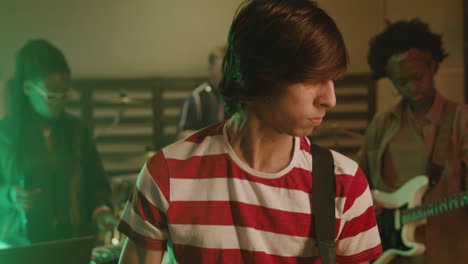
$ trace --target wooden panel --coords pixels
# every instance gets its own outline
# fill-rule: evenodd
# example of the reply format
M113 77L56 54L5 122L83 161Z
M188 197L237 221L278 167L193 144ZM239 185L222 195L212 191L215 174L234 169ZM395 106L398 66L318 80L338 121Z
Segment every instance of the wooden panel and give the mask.
M205 78L188 78L152 78L130 79L83 79L73 80L73 86L79 94L68 103L67 107L69 111L81 117L90 127L94 135L98 150L102 157L105 169L110 176L138 172L146 159L145 154L148 150L157 150L173 142L175 127L183 100L187 97L191 90L201 83Z
M123 79L86 79L74 80L73 85L80 94L69 102L67 106L70 111L82 117L90 126L96 138L97 146L103 160L105 168L110 176L138 173L146 159L145 153L149 150L158 150L174 141L176 129L182 103L192 90L206 79L198 77L176 78L165 78ZM359 147L361 138L367 126L369 118L375 111L372 104L375 100L373 89L373 82L368 75L348 75L335 83L337 106L329 111L322 126L318 127L311 138L317 144L334 149L348 155L353 156ZM125 100L121 96L127 96Z

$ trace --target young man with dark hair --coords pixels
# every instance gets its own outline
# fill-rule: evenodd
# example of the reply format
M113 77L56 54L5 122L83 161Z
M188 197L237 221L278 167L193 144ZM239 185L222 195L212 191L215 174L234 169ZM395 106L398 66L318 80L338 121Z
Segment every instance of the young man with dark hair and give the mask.
M215 124L198 132L184 140L167 147L150 159L143 169L130 202L124 211L119 229L128 236L121 258L121 263L158 263L170 239L175 258L180 263L320 263L313 225L314 205L325 201L312 201L311 196L314 173L312 162L314 155L310 150L310 143L306 137L321 123L327 110L335 105L334 80L344 73L347 66L347 54L343 39L334 21L312 1L253 0L244 2L238 11L230 29L221 85L221 94L232 117L227 121ZM336 259L338 263L363 263L379 256L381 249L370 193L365 176L354 161L336 152L332 152L336 177L335 222Z
M410 21L399 21L388 25L386 29L370 40L368 63L377 78L386 77L390 78L396 89L402 97L401 101L390 109L375 116L367 131L366 140L358 155L358 162L368 177L372 188L388 192L393 191L419 175L429 175L431 188L424 198L427 203L467 189L468 171L468 110L466 105L457 104L446 99L435 89L434 78L440 64L447 55L442 46L442 37L430 31L429 26L422 21L414 19ZM426 257L405 258L397 257L393 263L460 263L468 259L466 247L468 243L468 209L460 208L450 212L428 218L426 228L416 231L416 240L426 244Z

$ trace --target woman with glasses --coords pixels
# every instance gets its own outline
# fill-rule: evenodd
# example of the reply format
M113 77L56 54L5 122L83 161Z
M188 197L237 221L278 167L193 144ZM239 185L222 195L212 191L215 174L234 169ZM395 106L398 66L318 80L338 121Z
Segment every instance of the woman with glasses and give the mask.
M63 53L49 42L40 39L30 41L20 48L16 58L16 69L14 77L9 84L11 99L9 114L0 122L0 212L0 241L12 246L92 234L95 227L110 228L114 222L109 205L108 198L110 191L103 167L88 129L79 119L64 111L65 102L70 92L71 72Z

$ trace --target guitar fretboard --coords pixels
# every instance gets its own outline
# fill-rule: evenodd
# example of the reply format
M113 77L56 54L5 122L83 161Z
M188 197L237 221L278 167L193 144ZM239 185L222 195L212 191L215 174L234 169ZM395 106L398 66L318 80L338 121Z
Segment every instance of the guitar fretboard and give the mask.
M468 191L464 191L439 200L403 211L399 213L401 213L401 223L406 224L413 222L432 216L436 215L458 208L463 207L468 205Z

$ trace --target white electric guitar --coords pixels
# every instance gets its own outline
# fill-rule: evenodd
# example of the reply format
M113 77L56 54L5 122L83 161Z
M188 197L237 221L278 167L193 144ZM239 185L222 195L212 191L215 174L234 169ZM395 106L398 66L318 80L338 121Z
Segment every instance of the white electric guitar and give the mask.
M377 216L377 220L383 248L384 252L381 257L372 262L374 264L384 264L389 263L396 255L407 256L415 256L423 254L426 249L424 245L415 241L414 235L416 227L426 223L426 218L468 205L468 191L457 193L436 201L421 205L423 197L428 188L428 176L417 176L406 183L396 191L392 193L387 193L376 190L372 190L372 196L375 204L383 206L383 211Z

